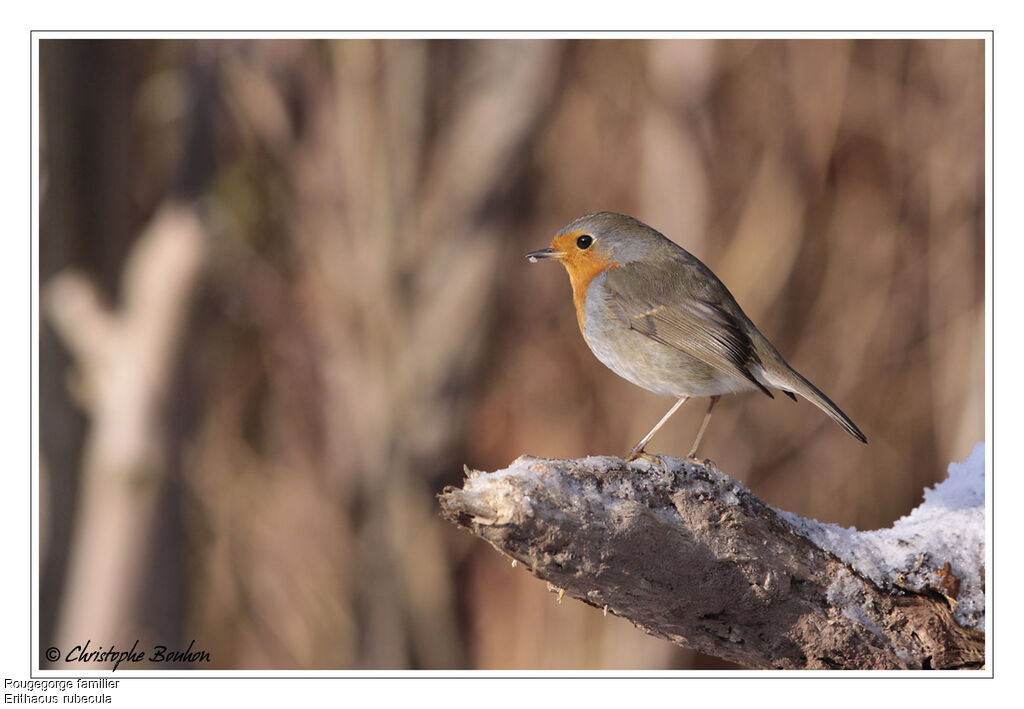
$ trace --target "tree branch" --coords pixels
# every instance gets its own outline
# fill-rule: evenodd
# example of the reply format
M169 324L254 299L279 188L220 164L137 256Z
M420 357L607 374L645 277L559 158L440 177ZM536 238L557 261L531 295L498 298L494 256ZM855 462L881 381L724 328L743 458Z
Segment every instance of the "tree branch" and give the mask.
M82 460L80 496L73 529L67 584L58 627L58 647L69 649L91 638L119 644L138 635L135 617L139 607L145 555L155 529L156 510L165 468L160 414L196 281L205 261L206 231L192 207L170 203L160 209L136 242L123 270L123 301L114 308L103 304L94 285L85 274L71 270L58 273L43 287L44 310L75 360L74 392L91 420Z
M660 465L643 460L628 464L615 457L561 461L523 457L506 470L483 474L468 470L463 489L449 487L439 496L443 517L481 538L574 598L629 619L647 633L753 668L804 669L881 669L978 668L984 664L984 633L958 624L953 596L922 584L915 590L880 584L810 539L812 522L775 510L712 465L665 457Z

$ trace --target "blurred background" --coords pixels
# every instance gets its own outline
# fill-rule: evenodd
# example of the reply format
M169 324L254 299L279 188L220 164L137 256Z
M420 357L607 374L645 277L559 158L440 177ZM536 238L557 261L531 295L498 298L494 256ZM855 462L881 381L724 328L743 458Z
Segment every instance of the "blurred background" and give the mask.
M700 450L770 504L824 521L865 529L890 526L984 436L984 43L980 40L311 40L40 40L40 647L161 645L208 651L209 662L167 664L208 669L680 669L730 666L646 635L620 619L554 594L493 549L439 519L435 495L470 468L496 471L522 454L563 458L625 453L673 403L619 379L592 356L579 333L564 269L523 259L579 214L610 209L639 217L709 264L789 362L837 402L865 432L871 445L857 443L808 402L752 395L722 399ZM658 453L686 455L706 405L685 405L648 447Z

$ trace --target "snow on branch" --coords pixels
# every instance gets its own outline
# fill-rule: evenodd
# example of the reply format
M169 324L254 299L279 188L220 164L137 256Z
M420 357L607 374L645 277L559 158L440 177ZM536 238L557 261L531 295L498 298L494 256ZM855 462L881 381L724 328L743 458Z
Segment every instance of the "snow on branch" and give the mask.
M612 456L559 461L522 456L507 469L488 474L469 470L463 488L448 487L439 497L444 518L480 537L571 597L626 618L650 634L753 668L804 669L978 669L984 662L984 446L980 443L965 463L950 465L950 479L925 492L925 503L887 530L863 532L820 523L772 508L714 466L663 456L660 465L642 459L630 464Z

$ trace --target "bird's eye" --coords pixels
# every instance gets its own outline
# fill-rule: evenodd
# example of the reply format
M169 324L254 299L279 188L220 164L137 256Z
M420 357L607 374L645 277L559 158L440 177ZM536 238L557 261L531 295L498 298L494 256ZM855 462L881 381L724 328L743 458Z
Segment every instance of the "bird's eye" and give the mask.
M588 248L592 245L593 241L593 236L585 234L577 238L576 244L579 249L584 250Z

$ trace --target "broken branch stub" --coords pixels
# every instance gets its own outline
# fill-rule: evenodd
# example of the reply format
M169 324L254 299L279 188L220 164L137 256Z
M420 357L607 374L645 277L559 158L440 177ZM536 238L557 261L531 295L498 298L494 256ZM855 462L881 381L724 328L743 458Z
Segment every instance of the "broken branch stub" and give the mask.
M494 473L469 472L463 488L447 487L439 497L443 517L481 538L574 598L624 617L652 635L753 668L800 669L889 669L978 668L984 663L984 634L957 624L949 604L940 594L880 588L839 559L798 533L775 510L716 468L665 456L660 466L643 460L628 464L617 458L547 460L523 456L508 469Z

